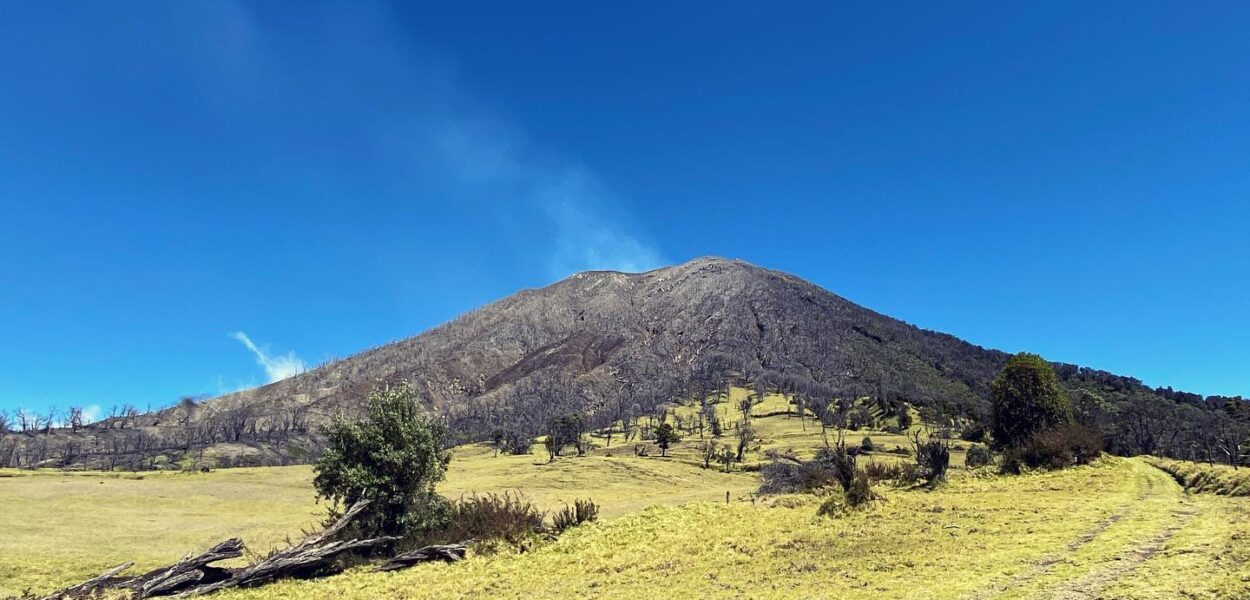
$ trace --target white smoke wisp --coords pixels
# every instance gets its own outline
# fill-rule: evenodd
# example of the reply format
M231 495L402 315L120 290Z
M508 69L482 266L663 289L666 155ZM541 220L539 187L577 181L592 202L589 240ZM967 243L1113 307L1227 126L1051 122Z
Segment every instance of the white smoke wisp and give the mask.
M97 404L93 404L85 407L82 410L81 419L83 424L88 424L96 422L105 414L101 406Z
M237 331L229 335L244 345L254 356L257 362L265 371L269 384L307 371L307 367L304 361L298 357L293 352L289 352L284 355L272 355L265 349L258 346L245 332Z
M547 266L550 275L557 278L582 270L612 270L626 272L640 272L664 266L665 260L657 249L628 232L633 224L626 205L588 169L576 163L537 159L514 129L506 126L452 120L442 125L441 148L446 165L467 185L493 187L517 204L535 209L547 217L551 231L548 237L552 244Z

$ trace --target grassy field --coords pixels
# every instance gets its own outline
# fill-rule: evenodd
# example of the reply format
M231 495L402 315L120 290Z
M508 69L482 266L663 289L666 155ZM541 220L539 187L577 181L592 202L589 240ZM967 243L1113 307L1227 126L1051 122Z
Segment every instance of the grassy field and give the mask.
M0 599L29 589L40 593L93 576L108 567L135 560L135 572L174 561L188 551L204 548L229 537L242 537L253 552L262 553L319 524L325 509L314 502L310 466L220 470L209 473L150 472L137 474L0 471ZM447 479L438 488L450 498L469 493L520 490L543 509L556 508L576 498L592 498L600 504L604 519L635 512L651 505L723 500L727 491L736 499L746 498L759 484L754 474L699 469L680 459L638 458L629 450L610 457L604 449L587 456L546 462L546 456L495 456L487 447L476 445L456 448Z
M317 582L287 582L259 589L228 592L229 600L292 598L636 598L640 597L817 598L1246 598L1250 591L1250 568L1246 561L1246 503L1222 498L1194 501L1166 474L1140 460L1108 459L1094 466L1053 473L1006 478L959 473L949 485L935 492L887 490L887 499L868 509L833 518L816 516L816 497L785 496L758 502L702 503L657 507L576 529L553 543L524 554L476 556L456 565L429 565L391 575L356 572Z
M209 474L156 473L127 474L0 471L0 598L28 589L38 592L86 578L110 566L134 560L139 569L154 567L178 558L187 551L204 548L225 538L240 536L258 553L284 541L287 535L299 536L301 528L313 527L321 520L310 489L310 470L306 467L220 470Z
M633 443L618 439L583 456L546 461L546 455L498 456L483 444L456 448L447 479L438 489L449 497L476 492L520 490L544 509L589 496L602 506L602 519L524 554L474 555L456 566L428 565L395 574L350 573L316 582L290 582L226 595L233 598L527 598L692 596L758 598L1249 598L1250 589L1250 499L1186 494L1172 476L1141 459L1107 459L1094 466L1011 478L956 468L948 484L934 491L879 487L886 499L832 519L815 514L821 499L811 496L755 497L758 474L699 468L697 434L674 446L668 458L634 456ZM138 562L135 571L165 563L227 537L241 536L253 551L263 552L319 522L324 509L314 502L309 467L219 470L211 473L116 474L0 471L0 597L28 590L39 593L82 580L126 560ZM753 409L757 441L746 463L758 462L769 448L809 455L823 443L819 426L785 414L786 399L772 395ZM907 446L906 436L856 431L850 442L869 434L879 447ZM861 460L908 460L884 453ZM951 464L963 466L961 448Z

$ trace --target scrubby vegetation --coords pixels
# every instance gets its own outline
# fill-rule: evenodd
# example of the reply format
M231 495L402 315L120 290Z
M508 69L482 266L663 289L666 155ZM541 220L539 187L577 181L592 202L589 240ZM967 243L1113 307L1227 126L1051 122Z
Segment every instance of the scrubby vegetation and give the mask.
M977 468L989 465L993 459L992 454L989 449L984 446L978 444L974 444L966 451L965 466L969 468Z
M444 526L437 530L424 532L419 540L413 540L407 545L417 547L431 543L457 543L470 540L483 541L495 540L516 544L544 531L546 514L519 492L506 491L502 493L485 492L467 495L451 502L449 513Z
M993 443L1004 452L999 468L1004 472L1018 474L1025 469L1058 469L1089 463L1101 455L1104 441L1098 432L1075 422L1069 399L1060 387L1051 365L1036 355L1021 353L1011 359L992 384L993 416Z
M1110 600L1239 599L1250 593L1244 536L1250 523L1243 500L1213 497L1189 506L1175 483L1164 473L1136 460L1110 459L1091 466L1020 477L951 477L949 484L932 491L891 491L887 502L871 502L867 510L841 510L835 519L815 519L821 500L812 496L782 496L773 501L700 502L678 506L658 506L588 528L577 528L553 543L524 552L471 557L459 565L423 567L386 576L357 572L317 582L289 582L260 590L231 592L221 600L274 600L280 598L530 598L620 598L653 596L781 598L810 597L919 599L1093 597Z
M1070 423L1059 427L1037 431L1025 440L1004 450L1000 467L1004 472L1017 474L1026 469L1059 469L1072 466L1088 464L1102 454L1102 438L1097 432L1078 424Z
M936 437L922 438L919 433L912 434L917 468L917 476L926 486L931 487L945 481L950 464L950 450L949 443L945 438Z
M563 532L573 527L586 523L598 520L599 506L589 499L578 499L571 505L566 505L561 509L553 514L552 523L552 529L557 533Z

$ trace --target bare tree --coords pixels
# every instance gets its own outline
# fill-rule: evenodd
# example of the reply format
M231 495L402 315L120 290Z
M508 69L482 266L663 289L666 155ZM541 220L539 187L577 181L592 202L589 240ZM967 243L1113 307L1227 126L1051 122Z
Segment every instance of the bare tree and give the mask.
M1233 422L1228 422L1221 427L1215 439L1215 446L1224 457L1226 462L1236 470L1241 466L1243 449L1250 444L1250 425Z
M702 442L699 446L704 469L710 468L710 463L718 457L718 444L714 441L709 440Z
M48 411L42 419L42 429L44 434L50 433L51 429L56 426L60 411L55 405L48 407Z
M122 407L121 411L122 429L133 425L133 423L139 414L137 408L129 404L127 404Z
M739 426L737 431L738 437L736 452L736 458L737 462L742 462L746 451L750 443L754 438L753 431L750 421L744 419Z
M36 430L39 419L37 415L24 408L17 408L14 413L14 417L17 423L19 430L24 433L28 433Z
M83 411L82 407L76 406L70 406L66 413L66 423L71 429L72 433L77 433L79 429L83 426Z

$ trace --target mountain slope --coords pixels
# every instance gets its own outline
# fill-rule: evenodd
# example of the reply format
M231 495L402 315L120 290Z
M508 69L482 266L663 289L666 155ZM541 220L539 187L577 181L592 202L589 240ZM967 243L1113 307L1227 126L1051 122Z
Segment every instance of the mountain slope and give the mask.
M296 401L324 414L353 405L374 385L401 380L414 381L434 407L451 411L470 399L501 399L520 390L540 390L550 395L552 388L571 385L585 393L607 393L623 381L649 387L655 395L669 395L698 372L715 369L836 389L854 387L870 393L884 383L912 399L947 397L969 404L984 396L988 382L1007 355L975 346L948 335L925 331L859 306L793 276L732 260L704 258L638 275L604 271L580 273L548 287L524 291L481 308L416 337L383 346L277 383L220 399L222 403L279 406Z
M799 278L734 260L703 258L640 274L600 271L581 273L546 287L521 291L419 335L379 347L272 384L199 403L187 402L147 415L109 419L76 432L53 431L51 437L0 436L0 466L88 464L140 468L156 466L155 455L175 462L205 448L263 463L304 462L317 451L316 424L335 414L359 410L372 387L406 381L415 386L430 407L446 415L462 441L502 436L532 441L549 417L580 413L592 428L656 412L661 404L702 397L729 384L762 386L804 399L810 408L837 399L869 397L881 407L895 412L904 404L934 408L946 416L983 420L989 384L1009 356L939 333L924 330L857 305ZM1134 379L1058 363L1058 375L1079 402L1078 412L1108 437L1110 450L1125 454L1191 452L1223 443L1208 433L1250 423L1250 405L1237 398L1207 398L1166 389L1151 390Z

